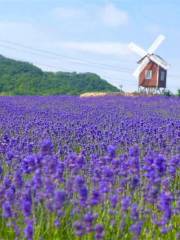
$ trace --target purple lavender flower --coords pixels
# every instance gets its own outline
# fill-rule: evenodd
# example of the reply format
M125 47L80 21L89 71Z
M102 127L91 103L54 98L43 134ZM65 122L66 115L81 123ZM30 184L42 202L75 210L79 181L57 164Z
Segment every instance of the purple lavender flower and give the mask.
M7 190L5 194L6 198L9 202L10 202L14 200L15 196L15 188L16 187L12 186L8 189Z
M38 170L36 170L35 175L34 175L32 183L33 183L34 187L35 190L40 189L42 186L43 182L41 172Z
M2 208L3 212L3 216L6 218L8 218L12 217L12 209L11 204L7 201L3 203Z
M92 213L88 212L89 213L86 213L83 219L84 219L84 223L86 228L86 232L92 232L93 230L93 223L96 218L96 215Z
M105 165L104 169L103 173L104 171L104 175L106 178L110 178L113 177L113 171L110 167L106 166Z
M1 165L0 168L0 177L3 173L3 169Z
M137 222L132 225L131 226L130 230L135 234L138 236L140 235L142 230L143 224L143 223L144 222L141 221Z
M173 227L169 227L163 226L161 230L161 231L162 234L166 234L173 229L171 228ZM178 238L177 237L177 239L178 239Z
M6 188L9 188L11 185L11 179L7 176L5 176L4 180L4 184Z
M43 141L41 147L41 151L43 155L51 155L53 150L53 146L54 148L53 144L50 139L47 139Z
M173 199L170 193L168 192L162 192L160 195L159 202L159 206L162 211L167 211L165 210L171 206L172 199Z
M55 205L57 209L62 207L66 199L67 194L66 193L64 190L59 190L55 192L55 196L54 201L55 199Z
M101 200L101 196L99 191L95 190L92 192L91 204L94 205L98 205L99 204Z
M138 145L134 145L136 146L130 147L129 151L129 155L133 157L138 157L140 153L140 151Z
M134 220L138 220L139 217L138 206L136 203L133 203L131 207L131 218Z
M103 239L104 235L104 228L102 224L96 224L95 229L96 234L95 235L95 239L100 240L98 239Z
M156 168L158 172L159 175L161 176L165 174L166 170L167 167L165 158L161 155L159 155L155 160Z
M18 170L15 174L14 181L15 179L15 183L17 187L17 188L21 188L22 187L24 182L23 179L21 171Z
M102 224L97 224L95 227L95 231L98 233L102 233L104 230L104 228Z
M27 223L27 224L24 230L24 233L27 240L33 240L33 238L34 230L33 223L30 219Z
M16 239L23 238L23 230L25 239L33 239L35 230L33 224L37 226L37 231L46 238L39 225L41 221L40 217L47 214L51 224L52 237L58 238L61 230L68 236L69 232L76 238L83 238L94 237L95 239L116 238L123 239L124 233L139 240L144 225L152 224L154 239L171 231L172 238L178 238L176 224L176 219L179 213L180 205L177 177L180 165L179 128L179 99L175 98L153 97L120 97L84 98L65 96L47 97L0 97L0 193L1 219L6 225L10 232L14 231L17 235ZM95 215L94 211L98 211L98 217ZM70 231L73 226L74 232ZM33 222L29 219L33 217ZM62 224L62 229L58 227ZM119 231L120 236L116 236ZM102 220L104 225L100 224Z
M111 204L112 208L115 208L118 202L118 196L119 195L115 194L111 196L110 199Z
M124 197L123 197L121 201L121 206L123 211L127 211L130 206L131 202L131 198L128 196Z
M59 228L61 224L60 225L60 220L58 219L57 218L54 222L55 227Z
M75 180L76 186L79 188L81 188L85 183L84 177L82 176L77 176Z
M112 145L109 145L107 148L108 153L111 158L114 158L116 154L116 147Z
M75 221L77 222L74 222L73 226L75 230L76 235L80 237L84 235L84 228L83 224L79 221Z
M88 188L86 186L82 186L79 191L80 197L81 195L81 200L84 201L86 201L88 197Z
M26 199L25 198L22 202L22 208L24 215L24 216L29 217L31 215L32 209L32 205L31 201L30 201Z

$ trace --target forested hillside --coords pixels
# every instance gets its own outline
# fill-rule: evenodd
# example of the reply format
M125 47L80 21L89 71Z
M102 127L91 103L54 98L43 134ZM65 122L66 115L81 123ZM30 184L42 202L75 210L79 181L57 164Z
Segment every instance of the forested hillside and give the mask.
M0 55L0 95L58 95L62 94L71 95L77 95L85 92L96 91L107 91L109 92L118 91L118 89L99 77L98 75L91 73L80 73L72 72L74 73L64 72L44 72L39 68L29 63L13 60Z

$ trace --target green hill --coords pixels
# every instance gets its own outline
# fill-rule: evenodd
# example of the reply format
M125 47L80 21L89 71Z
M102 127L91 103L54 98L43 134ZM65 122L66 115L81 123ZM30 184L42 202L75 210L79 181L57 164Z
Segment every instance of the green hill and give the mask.
M78 95L85 92L100 91L105 91L110 92L119 91L118 89L99 77L98 75L91 73L80 73L72 72L74 73L62 72L55 72L57 73L49 72L44 72L39 68L29 63L20 61L13 60L0 55L0 95L50 95L67 94Z

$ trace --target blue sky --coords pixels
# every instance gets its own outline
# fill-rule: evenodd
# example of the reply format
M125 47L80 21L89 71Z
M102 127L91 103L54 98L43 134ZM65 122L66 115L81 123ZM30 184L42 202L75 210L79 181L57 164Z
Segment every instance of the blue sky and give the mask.
M153 0L149 1L143 0L28 0L0 0L0 54L10 57L22 60L26 60L39 66L44 70L61 71L94 72L101 75L105 79L117 86L122 85L125 90L129 91L137 89L137 80L131 75L136 67L136 61L140 58L128 50L128 43L133 41L145 49L147 49L158 35L162 33L166 36L166 40L162 44L157 51L170 65L168 76L168 89L175 91L180 85L180 12L180 4L179 0ZM40 49L40 52L34 49Z

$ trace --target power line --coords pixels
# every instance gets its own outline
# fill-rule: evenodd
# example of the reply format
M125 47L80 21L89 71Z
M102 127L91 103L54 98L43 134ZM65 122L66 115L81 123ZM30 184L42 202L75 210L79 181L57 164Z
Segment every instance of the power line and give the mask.
M53 52L45 50L34 48L30 46L26 46L22 44L12 42L8 41L0 40L0 42L4 42L2 43L8 44L8 46L1 43L0 43L0 47L2 47L8 49L17 50L18 48L16 47L19 47L25 49L25 51L29 52L34 55L38 55L38 56L43 54L48 55L50 55L52 59L59 59L59 57L64 58L75 61L75 63L90 65L94 65L95 64L96 66L99 65L101 66L101 69L109 70L119 73L132 74L133 70L134 69L127 68L123 67L125 68L120 67L116 68L112 65L104 64L105 63L100 63L89 61L84 60L59 54L57 54ZM58 65L59 66L52 65L36 62L37 65L39 65L52 68L63 68L67 70L65 71L69 71L68 69ZM180 78L180 75L176 74L168 74L169 77L176 78ZM26 59L25 61L27 61ZM14 46L11 46L12 45ZM37 53L38 52L40 53Z
M37 54L33 52L39 52L39 53L51 56L54 56L50 58L56 59L54 58L58 59L60 56L60 58L64 58L71 61L72 62L81 64L90 65L97 65L108 68L107 67L115 69L116 68L112 65L109 65L104 63L100 63L87 60L83 60L79 58L71 57L64 55L55 53L55 52L45 50L25 45L10 41L0 40L0 42L5 43L3 44L8 44L8 46L4 45L2 46L6 47L11 46L11 45L25 49L29 52L29 51L33 54ZM118 68L120 67L117 68L121 70L126 70L130 71L132 70L126 67L122 68L123 67Z
M119 72L123 73L122 72L126 73L130 73L132 70L133 69L125 68L113 68L113 66L109 65L105 66L107 67L103 66L102 67L101 65L103 64L100 64L96 63L96 66L100 67L98 66L99 64L101 67L101 69L110 70L115 72ZM9 46L4 45L0 43L0 47L2 47L8 49L9 49ZM18 48L10 46L10 49L14 50L18 50L16 49ZM92 64L87 64L86 62L82 62L79 64L85 64L90 66ZM39 54L32 52L30 52L30 53L34 55L38 55L39 57ZM55 66L51 65L52 66L48 65L51 67L59 68L59 66ZM44 65L46 64L38 63L39 64L43 66ZM29 50L25 50L27 51L29 52ZM50 57L53 59L55 58Z

